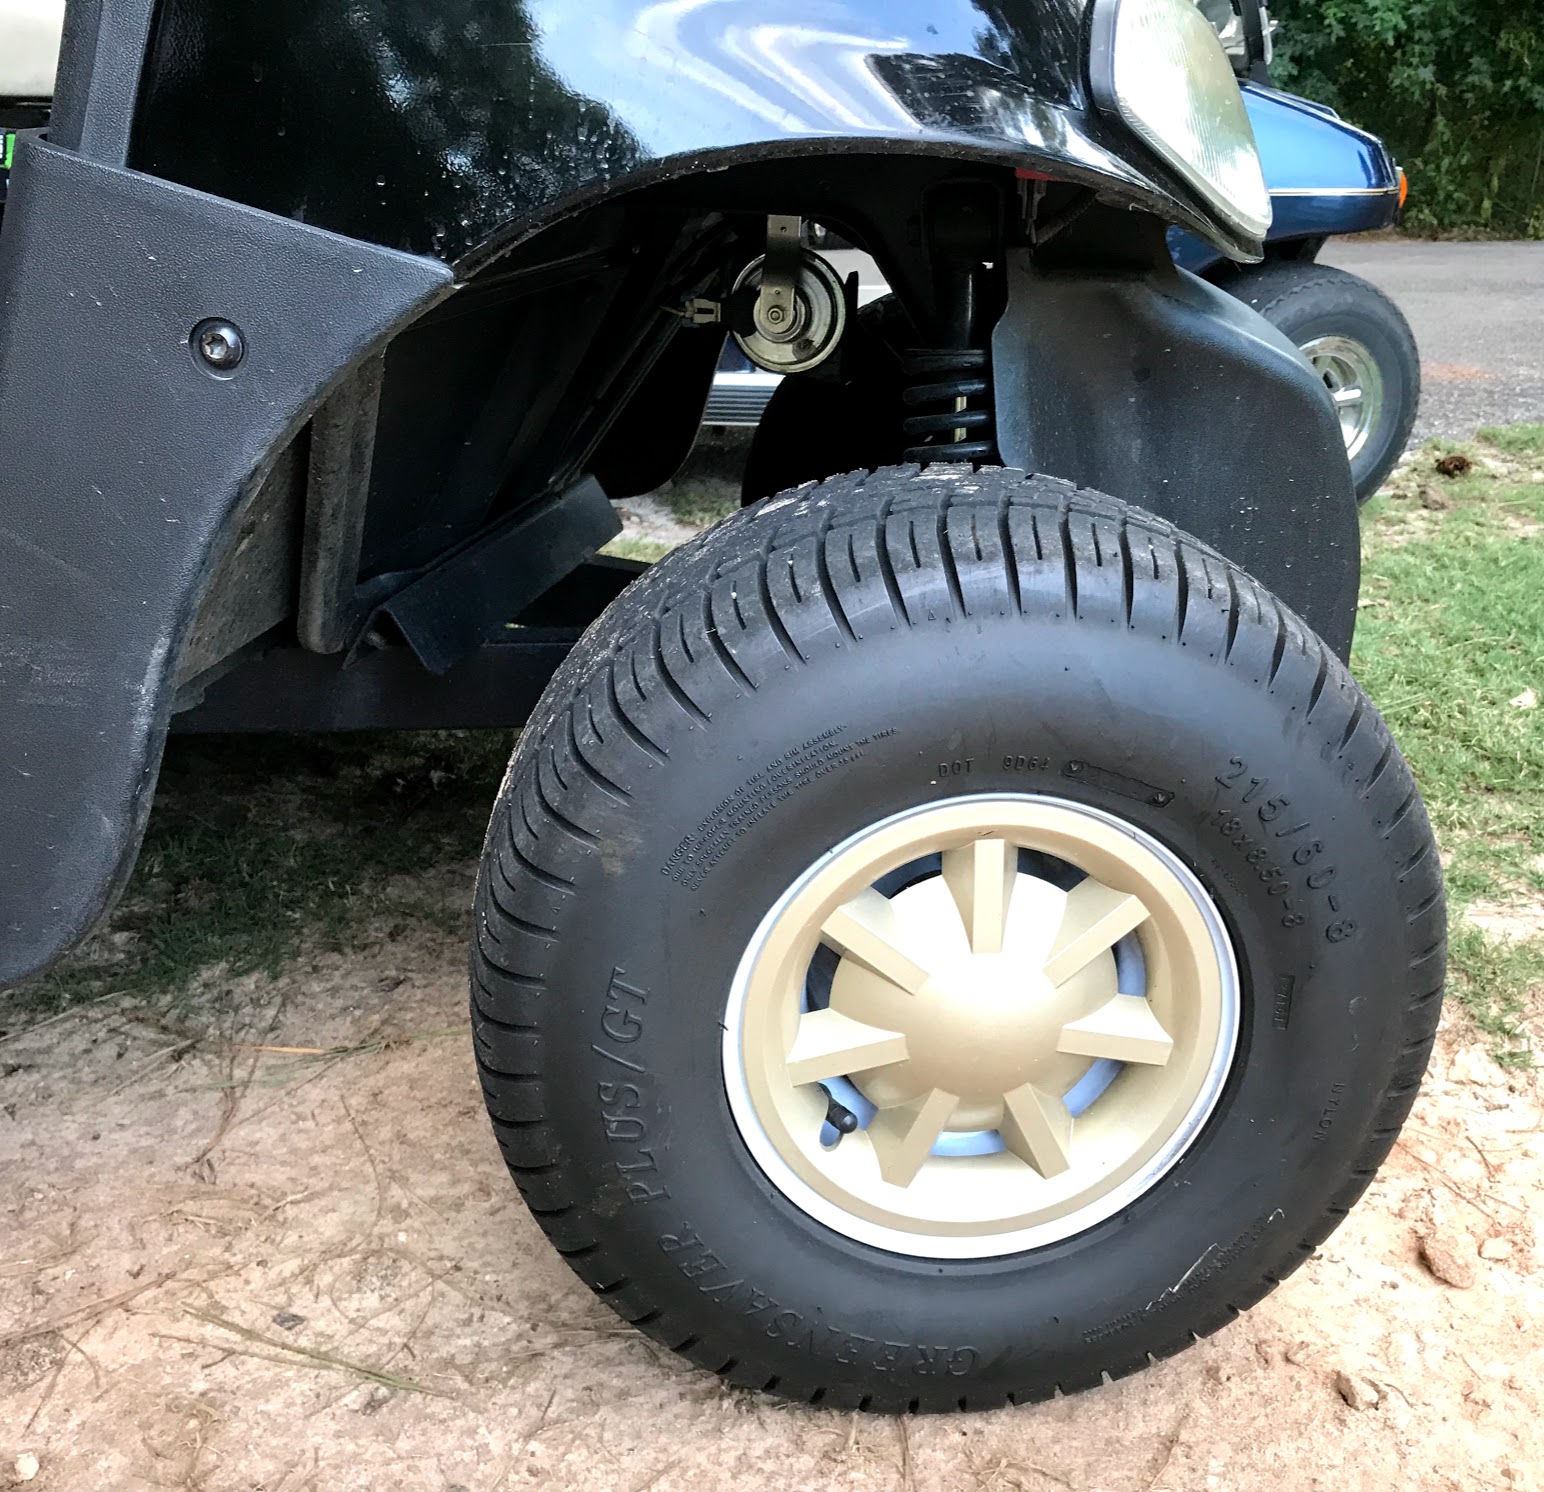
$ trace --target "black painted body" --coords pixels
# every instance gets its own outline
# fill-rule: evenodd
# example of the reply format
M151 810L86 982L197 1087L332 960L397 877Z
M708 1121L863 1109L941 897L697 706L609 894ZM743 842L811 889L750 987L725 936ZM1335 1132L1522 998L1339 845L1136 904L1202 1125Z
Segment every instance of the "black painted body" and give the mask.
M989 201L1002 238L986 255L1000 268L1025 239L1023 170L1050 178L1048 209L1089 208L1057 245L1059 276L1122 276L1121 303L1136 309L1129 347L1083 351L1076 318L1024 334L997 351L999 420L1017 459L1052 471L1119 432L1121 481L1216 544L1247 531L1251 564L1267 584L1292 578L1303 613L1338 643L1349 638L1356 557L1340 543L1354 501L1340 441L1320 445L1328 408L1322 389L1276 365L1250 326L1194 303L1175 315L1160 227L1178 222L1240 258L1252 254L1133 137L1090 107L1083 83L1087 0L710 0L692 7L562 0L71 0L48 143L23 137L0 236L0 988L45 966L91 929L131 870L172 716L208 695L222 721L245 693L220 681L273 646L301 647L295 574L329 553L359 613L334 662L373 648L369 625L397 627L395 663L327 709L323 667L265 674L306 680L308 711L263 713L367 725L371 699L410 649L454 682L413 697L448 699L473 675L455 669L504 602L499 576L521 566L511 597L557 582L610 518L584 500L585 532L553 532L549 516L598 480L613 499L658 485L689 448L724 330L686 328L678 308L724 288L764 244L767 213L799 213L873 252L921 336L942 347L960 321L930 222L939 203ZM1276 428L1309 432L1288 473L1265 464L1238 498L1214 475L1188 503L1163 497L1215 453L1221 472L1240 473L1238 434L1194 396L1186 339L1209 368L1245 370ZM1077 441L1002 401L1052 371L1076 386ZM1273 509L1325 522L1335 541L1315 583L1299 534L1278 566L1268 531ZM245 361L220 378L196 359L189 333L207 317L233 320L246 337ZM1139 407L1108 420L1156 328L1179 341ZM341 461L318 458L329 423L361 387L377 388ZM260 536L277 537L268 571L242 566ZM358 519L346 542L317 524L335 510Z
M1168 170L1089 106L1082 69L1087 0L714 0L691 7L627 0L276 0L260 5L161 0L145 67L129 160L136 168L264 209L403 250L471 262L534 223L634 184L780 156L912 152L1004 161L1094 181L1244 253Z

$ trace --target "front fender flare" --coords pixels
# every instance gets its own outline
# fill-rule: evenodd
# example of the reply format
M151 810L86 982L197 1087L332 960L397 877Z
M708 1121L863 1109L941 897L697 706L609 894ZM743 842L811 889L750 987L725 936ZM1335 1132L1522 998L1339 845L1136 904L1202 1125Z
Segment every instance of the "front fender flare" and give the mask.
M514 241L559 218L654 183L787 158L910 154L1023 167L1096 187L1118 201L1191 229L1234 258L1258 258L1259 244L1236 240L1197 194L1127 131L1092 107L1083 78L1086 0L698 0L688 5L647 0L517 0L475 7L477 19L452 25L440 0L274 0L258 5L211 5L205 0L161 0L146 57L128 161L140 170L357 238L448 260L464 275Z
M1247 570L1302 616L1344 660L1350 654L1361 564L1357 504L1339 423L1323 384L1289 341L1249 307L1189 273L1164 265L1133 272L1042 271L1018 254L1009 263L1009 302L992 343L999 448L1005 464L1060 476L1147 508L1204 541Z

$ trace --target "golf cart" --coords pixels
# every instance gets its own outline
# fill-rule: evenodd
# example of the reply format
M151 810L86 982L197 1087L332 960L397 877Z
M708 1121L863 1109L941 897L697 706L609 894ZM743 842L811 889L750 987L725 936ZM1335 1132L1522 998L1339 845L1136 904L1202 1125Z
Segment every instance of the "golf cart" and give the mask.
M1358 585L1357 507L1339 419L1324 382L1265 317L1172 262L1174 224L1237 264L1261 259L1272 214L1246 112L1217 33L1189 0L722 0L696 5L457 0L69 0L52 107L16 140L0 255L0 988L30 978L88 936L131 872L169 730L523 724L490 824L472 916L472 1040L495 1136L532 1214L579 1276L638 1329L730 1382L836 1408L960 1410L1045 1398L1141 1369L1229 1322L1307 1257L1368 1185L1411 1104L1438 1020L1445 928L1440 870L1419 793L1377 713L1347 672ZM618 528L612 502L658 487L690 450L725 335L814 395L779 437L791 459L851 421L896 438L895 460L810 471L648 568L596 556ZM892 292L877 318L819 250L819 228L873 256Z

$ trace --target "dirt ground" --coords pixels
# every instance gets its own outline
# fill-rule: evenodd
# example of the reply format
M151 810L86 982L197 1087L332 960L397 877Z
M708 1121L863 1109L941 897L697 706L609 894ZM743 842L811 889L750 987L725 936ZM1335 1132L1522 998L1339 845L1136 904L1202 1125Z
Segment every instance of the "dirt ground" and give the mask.
M206 979L175 1029L140 1006L112 1000L0 1043L0 1476L48 1492L178 1488L264 1492L565 1488L599 1492L701 1492L701 1488L1153 1491L1157 1489L1515 1489L1539 1486L1544 1462L1544 1211L1538 1074L1501 1070L1452 1018L1406 1136L1359 1209L1313 1260L1256 1310L1175 1361L1072 1400L966 1418L895 1420L800 1408L722 1386L629 1331L569 1273L522 1210L483 1117L466 1034L463 947L455 937L383 926L370 954L302 956L280 978ZM466 905L473 867L438 871L446 901Z

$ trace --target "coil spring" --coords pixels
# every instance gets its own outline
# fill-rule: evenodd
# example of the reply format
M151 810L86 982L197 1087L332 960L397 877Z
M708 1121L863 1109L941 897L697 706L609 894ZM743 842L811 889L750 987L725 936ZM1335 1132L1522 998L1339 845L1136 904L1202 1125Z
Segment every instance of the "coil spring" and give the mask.
M995 419L990 400L990 366L986 349L916 350L903 355L902 370L908 382L901 395L906 407L941 406L927 412L908 415L902 422L903 433L916 441L904 450L904 460L922 463L939 460L960 461L996 460Z

